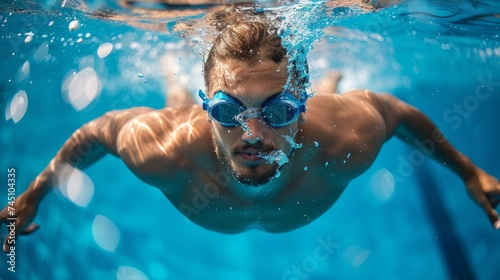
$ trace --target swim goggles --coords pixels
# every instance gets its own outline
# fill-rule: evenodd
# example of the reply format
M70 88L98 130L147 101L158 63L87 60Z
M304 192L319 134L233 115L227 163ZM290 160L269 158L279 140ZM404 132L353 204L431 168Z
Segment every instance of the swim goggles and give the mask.
M253 107L249 108L245 107L239 100L220 91L216 92L211 100L201 89L198 94L203 101L203 110L207 111L210 118L223 126L230 127L235 127L241 124L249 118L254 117L261 117L270 127L283 127L295 121L301 113L306 111L305 104L308 96L306 92L301 95L300 99L295 98L291 93L285 91L268 99L258 108ZM242 116L245 111L245 114L242 119Z

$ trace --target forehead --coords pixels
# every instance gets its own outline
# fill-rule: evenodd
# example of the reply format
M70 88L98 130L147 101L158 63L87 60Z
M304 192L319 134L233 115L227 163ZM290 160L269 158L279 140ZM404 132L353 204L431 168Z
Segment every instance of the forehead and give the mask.
M220 62L212 78L212 83L213 87L210 90L210 97L217 91L222 91L231 95L237 98L243 102L249 102L254 103L262 102L274 94L281 92L286 83L288 78L287 61L285 60L280 63L267 59L254 62L232 60L225 62Z

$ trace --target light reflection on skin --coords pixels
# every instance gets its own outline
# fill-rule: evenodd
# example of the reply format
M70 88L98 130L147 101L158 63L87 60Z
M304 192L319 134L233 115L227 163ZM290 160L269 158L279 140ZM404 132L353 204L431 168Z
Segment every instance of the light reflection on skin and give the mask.
M183 113L177 112L166 114L162 110L150 112L142 115L129 122L121 131L117 139L126 139L127 143L119 142L118 147L127 145L136 152L136 156L131 158L133 164L142 165L150 155L159 153L163 156L167 157L174 151L181 148L183 145L190 144L194 139L198 139L201 135L200 128L197 123L206 121L205 117L195 110L182 110L190 113L184 118L174 117L174 115L180 116ZM124 137L124 133L134 135L134 137ZM153 143L153 145L148 144Z
M47 169L42 172L29 189L16 199L16 205L23 205L21 213L26 224L20 226L31 232L33 228L29 226L36 213L37 201L33 197L49 191L60 170L57 164L66 162L80 169L85 168L107 153L118 155L139 179L160 189L174 206L196 224L211 230L227 233L234 233L255 229L271 232L286 232L309 224L328 210L338 199L351 180L363 173L374 161L384 142L394 135L409 140L428 141L437 128L422 112L390 95L372 93L366 90L356 90L340 94L316 95L307 102L308 121L304 124L298 120L287 127L272 129L258 118L250 118L247 123L252 131L251 136L240 127L231 128L223 127L214 121L207 123L207 113L198 105L167 108L155 111L150 108L139 107L121 111L113 111L88 123L75 132L60 150ZM228 92L248 107L260 107L265 100L281 91L287 79L286 71L275 71L282 66L268 60L256 64L234 61L227 62L237 74L234 84L219 84L209 91L211 95L218 90ZM444 163L459 175L464 176L467 190L494 200L500 189L497 179L477 167L444 139L434 143L434 158ZM282 175L268 182L276 173L276 162L271 165L254 159L252 154L281 150L288 155L292 151L286 136L292 137L305 146L295 152L281 170ZM201 206L192 202L209 187L218 191ZM229 171L260 185L255 187L230 177L226 171L229 165ZM492 223L500 223L495 220L495 202L488 214ZM65 159L80 156L82 160L69 162ZM3 216L7 215L7 208L3 208ZM225 157L227 164L220 162ZM213 150L219 151L217 157Z
M111 112L76 131L49 165L49 173L45 170L26 193L45 187L58 172L57 162L70 155L89 139L98 139L107 152L119 156L141 180L160 189L175 206L192 203L194 194L201 193L208 184L214 185L219 192L202 211L188 217L200 226L221 232L234 233L254 228L271 232L284 232L303 226L318 217L333 205L351 180L366 171L375 159L383 143L394 135L409 141L428 141L436 129L430 120L418 110L391 96L374 94L366 90L356 90L339 95L317 95L308 102L308 121L304 126L305 114L300 115L299 120L285 127L272 129L259 118L251 118L245 121L249 129L245 132L242 127L226 128L215 122L207 122L207 115L198 105L154 110L147 108L135 108L119 112ZM216 77L211 77L213 88L208 89L209 96L219 90L229 93L248 107L260 107L266 99L282 91L288 78L286 60L278 64L268 60L244 62L235 60L218 63L215 68ZM475 195L476 202L483 202L477 198L493 198L500 188L496 179L472 164L468 158L457 151L445 140L435 143L435 158L462 176L468 175L467 190ZM296 153L284 167L282 176L275 178L278 171L276 161L271 164L258 160L258 155L278 151L290 156L296 138L305 147ZM106 153L100 147L93 147L85 160L72 165L84 169ZM221 183L210 176L215 173L225 175L224 170L228 170L237 180L229 179ZM483 206L493 223L494 209ZM18 201L31 206L24 193ZM31 221L35 214L25 211L26 221ZM229 207L232 211L218 211ZM317 141L322 149L315 148ZM249 184L260 188L248 188Z

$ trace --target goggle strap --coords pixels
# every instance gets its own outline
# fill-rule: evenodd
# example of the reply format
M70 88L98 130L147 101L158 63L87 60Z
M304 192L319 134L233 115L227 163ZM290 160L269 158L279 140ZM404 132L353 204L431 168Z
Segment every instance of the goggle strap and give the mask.
M198 94L199 96L203 101L203 110L208 110L208 102L210 101L205 93L200 89Z

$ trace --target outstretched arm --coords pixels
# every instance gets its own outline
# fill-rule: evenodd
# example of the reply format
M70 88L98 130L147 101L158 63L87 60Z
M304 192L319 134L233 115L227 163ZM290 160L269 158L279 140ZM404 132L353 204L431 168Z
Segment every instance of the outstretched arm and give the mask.
M387 139L394 135L402 140L419 149L426 154L449 168L461 177L471 198L484 210L493 226L497 231L500 227L500 220L497 212L495 209L499 202L500 198L500 185L497 179L478 167L466 156L461 153L452 146L428 117L419 110L388 94L381 94L376 96L380 111L385 121L387 129Z
M16 232L23 234L28 234L39 228L35 224L31 224L35 216L39 203L50 190L57 185L59 176L65 170L69 167L74 168L83 169L91 165L108 153L117 156L116 140L121 128L131 119L141 114L151 111L151 108L141 107L126 110L110 112L84 125L72 134L48 165L36 178L22 194L15 199ZM12 217L9 213L9 208L7 205L0 213L0 224L8 222L7 218ZM16 241L6 238L4 244L3 249L7 252L9 247Z

